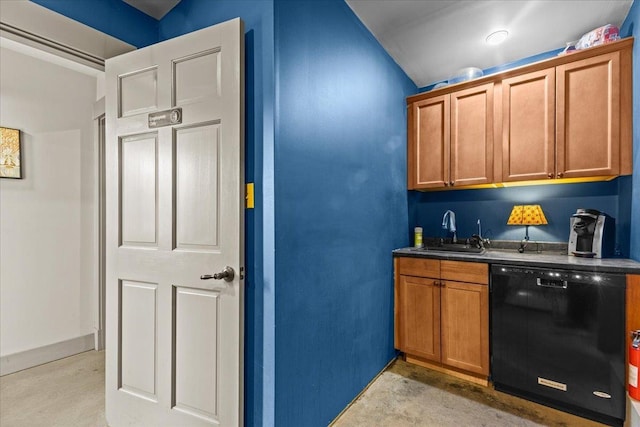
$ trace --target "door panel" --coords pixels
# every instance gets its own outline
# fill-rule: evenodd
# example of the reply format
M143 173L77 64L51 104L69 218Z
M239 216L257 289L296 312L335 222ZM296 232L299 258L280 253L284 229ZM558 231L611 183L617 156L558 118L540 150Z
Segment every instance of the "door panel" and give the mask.
M120 304L121 310L119 328L121 330L120 351L119 387L124 390L156 401L156 391L156 314L157 288L156 284L122 280L120 291Z
M188 288L175 287L175 303L174 348L175 354L175 399L174 404L176 409L215 421L218 414L217 402L218 388L218 365L213 362L219 360L218 353L219 348L218 341L218 306L220 298L219 293L203 290L196 290ZM202 322L206 324L208 328L201 328Z
M208 99L219 98L221 91L221 86L220 75L221 71L220 62L220 50L215 49L193 55L174 61L173 65L174 69L174 85L173 106L182 106L193 103L202 102Z
M106 416L110 426L134 425L149 426L238 426L242 424L243 282L243 121L242 22L236 19L107 60L106 87L107 139L106 143L107 267L106 287L107 311ZM150 128L149 113L163 113L176 106L182 108L179 120ZM231 281L201 278L224 270L227 265L236 272Z
M158 106L157 75L157 67L150 67L152 68L137 71L119 76L118 80L119 98L119 112L118 117L125 117L156 110Z
M156 246L157 242L156 234L157 222L157 134L152 134L124 138L120 141L121 161L120 175L121 195L121 226L122 244L128 246Z
M183 249L189 248L193 249L210 250L216 249L218 245L218 229L219 225L218 212L220 204L217 178L219 171L219 124L209 124L177 130L175 135L176 171L175 180L176 196L175 200L176 224L176 248Z

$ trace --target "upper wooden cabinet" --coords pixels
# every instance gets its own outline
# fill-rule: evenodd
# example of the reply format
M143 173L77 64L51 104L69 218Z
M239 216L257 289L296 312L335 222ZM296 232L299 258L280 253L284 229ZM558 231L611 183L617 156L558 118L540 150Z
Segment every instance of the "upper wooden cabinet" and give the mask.
M451 157L450 186L459 186L491 183L493 179L494 101L494 83L490 83L451 93Z
M450 94L432 98L410 104L408 112L408 169L409 173L408 178L409 188L419 188L442 187L448 185L450 172Z
M605 175L618 175L620 171L620 90L620 52L615 52L558 66L556 70L557 93L556 98L556 178Z
M553 178L555 174L555 70L551 68L506 79L502 81L502 181L531 180Z
M409 108L409 134L408 179L410 188L427 188L470 185L489 183L493 181L493 121L494 97L493 82L479 86L413 103Z
M606 177L632 174L631 51L634 39L630 38L568 55L564 55L515 69L408 98L408 189L457 187L493 183L536 180Z

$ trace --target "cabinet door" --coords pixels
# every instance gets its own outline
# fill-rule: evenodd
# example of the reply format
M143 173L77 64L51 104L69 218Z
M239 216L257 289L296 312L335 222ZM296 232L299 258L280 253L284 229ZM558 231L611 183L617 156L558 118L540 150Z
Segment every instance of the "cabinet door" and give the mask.
M488 307L488 285L483 285L449 281L443 282L441 303L442 315L442 363L450 366L485 375L489 373Z
M515 181L555 178L555 68L544 70L502 80L502 181Z
M556 114L557 125L556 134L557 164L556 169L558 178L607 175L619 175L620 155L620 52L603 55L566 64L556 67L556 89L557 93Z
M435 361L440 361L440 290L437 279L424 278L400 275L397 287L399 304L396 316L399 349L404 352Z
M450 160L449 143L450 139L449 94L428 99L411 104L408 121L409 125L408 134L409 139L408 150L408 189L443 187L448 181Z
M494 101L493 103L494 83L490 83L452 93L451 98L451 169L449 185L456 186L482 184L493 182L493 127Z

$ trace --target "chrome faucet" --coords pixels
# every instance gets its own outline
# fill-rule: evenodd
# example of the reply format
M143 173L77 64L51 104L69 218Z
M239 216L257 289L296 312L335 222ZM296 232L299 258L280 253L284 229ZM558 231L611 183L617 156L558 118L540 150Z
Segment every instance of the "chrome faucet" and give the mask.
M491 244L490 243L489 239L486 239L482 237L481 221L478 218L477 222L478 228L478 234L474 234L472 235L472 239L477 240L477 242L476 246L479 248L484 248L485 246L483 245L487 244Z
M444 214L442 222L442 228L447 230L448 232L453 233L453 243L457 243L456 228L455 214L452 210L447 210Z

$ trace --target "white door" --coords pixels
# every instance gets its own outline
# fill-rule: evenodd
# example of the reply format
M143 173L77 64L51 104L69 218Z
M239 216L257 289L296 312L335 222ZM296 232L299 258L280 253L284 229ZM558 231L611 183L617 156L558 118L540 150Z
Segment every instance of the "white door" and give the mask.
M243 366L243 193L243 26L239 18L108 60L106 65L107 163L107 296L106 415L109 426L237 426L242 424ZM208 277L224 271L228 267L235 272L234 278Z

